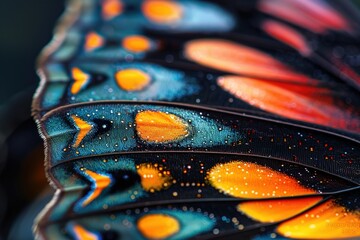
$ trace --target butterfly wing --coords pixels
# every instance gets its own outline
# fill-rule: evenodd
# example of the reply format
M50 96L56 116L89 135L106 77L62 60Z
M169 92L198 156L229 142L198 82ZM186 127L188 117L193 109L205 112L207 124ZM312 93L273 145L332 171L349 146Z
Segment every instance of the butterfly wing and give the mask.
M270 21L273 34L252 26L241 20L240 4L230 9L226 1L222 5L209 1L131 1L105 0L74 2L59 28L58 40L48 47L41 58L39 71L42 81L33 104L33 111L46 147L46 168L49 180L57 191L53 199L38 217L35 230L38 237L46 239L198 239L334 238L359 237L359 207L356 197L359 192L359 134L360 129L358 97L354 88L346 85L335 75L308 56L311 50L306 41L287 28ZM322 26L326 23L337 30L341 28L341 15L327 5L320 8ZM250 18L258 18L265 11L264 2L260 1ZM291 46L295 51L271 40L266 33ZM300 5L307 14L313 14L307 6ZM254 36L244 35L244 29ZM280 17L276 9L271 12ZM300 25L306 27L306 19ZM291 22L298 21L295 15Z

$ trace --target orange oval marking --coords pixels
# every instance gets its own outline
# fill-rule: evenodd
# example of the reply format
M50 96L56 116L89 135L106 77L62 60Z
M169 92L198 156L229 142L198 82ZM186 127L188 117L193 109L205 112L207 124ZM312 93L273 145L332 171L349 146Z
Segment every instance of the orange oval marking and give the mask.
M162 143L172 141L180 140L188 136L189 132L189 127L185 121L175 115L167 113L151 111L148 110L138 113L135 118L137 134L142 139L149 142L156 142Z
M211 185L227 195L243 198L253 198L257 199L273 197L296 196L317 193L313 190L300 185L297 180L284 174L263 166L257 164L240 161L234 161L228 163L215 165L208 173L207 178Z
M73 228L73 230L76 236L76 239L81 240L97 240L99 239L97 235L86 230L86 229L79 225L74 225Z
M317 203L323 199L320 197L314 197L310 198L290 199L276 200L272 200L254 201L242 203L238 205L238 210L246 214L251 218L261 222L275 222L284 220L296 215L315 205Z
M91 32L87 34L85 38L85 45L84 47L86 51L91 51L100 47L103 46L105 41L104 41L103 37L98 34L95 32Z
M108 20L115 17L119 15L123 12L123 5L121 1L119 0L104 0L102 4L102 14L104 18Z
M127 50L129 51L138 53L139 52L143 52L149 50L151 46L151 43L149 39L143 36L137 35L133 35L131 36L125 37L122 42L123 47Z
M307 84L312 83L314 84L318 82L304 75L294 71L271 56L258 50L230 41L219 39L202 39L198 40L194 40L185 44L185 56L189 59L199 64L219 70L233 73L255 77L259 77L267 79L274 79L288 82L305 83Z
M180 224L177 219L171 216L163 214L149 214L142 217L138 220L137 226L142 235L149 239L164 239L169 237L177 233L180 229Z
M310 47L307 43L306 40L301 33L297 31L289 26L273 20L267 20L262 23L262 29L271 36L276 39L286 44L295 49L300 53L305 56L309 56L310 55L312 51Z
M142 6L142 10L144 15L150 20L157 23L170 23L175 22L181 19L183 12L182 8L178 3L170 1L160 0L152 0L150 1L145 1Z
M277 232L287 237L301 239L334 239L355 238L360 236L360 211L350 211L343 207L336 204L334 201L330 200L291 220L285 222L279 225Z
M171 184L170 180L171 180L170 172L168 171L164 171L160 170L157 166L150 164L145 164L147 163L136 166L137 170L137 171L141 179L141 184L144 190L147 191L153 192L155 191L159 191L170 186Z
M84 86L89 80L90 79L90 75L82 71L78 68L74 68L70 71L72 72L72 77L74 81L72 85L70 90L73 95L77 94Z
M138 91L142 90L147 86L149 85L151 79L149 75L146 73L140 70L136 69L124 69L126 70L122 70L118 71L115 75L115 78L117 83L123 90L130 91Z
M326 109L330 112L340 112L330 105L327 107L324 102L321 104L314 104L319 102L316 94L314 97L306 96L303 94L299 94L289 89L283 88L271 83L257 79L234 76L225 76L218 79L217 82L220 87L226 91L232 94L236 97L246 102L263 110L288 118L293 119L331 126L335 124L333 114L326 113Z

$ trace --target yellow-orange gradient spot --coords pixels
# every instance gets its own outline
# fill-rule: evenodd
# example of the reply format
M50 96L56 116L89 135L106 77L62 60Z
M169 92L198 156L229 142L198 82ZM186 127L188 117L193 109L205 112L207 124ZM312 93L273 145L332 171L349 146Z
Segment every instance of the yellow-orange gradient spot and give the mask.
M72 68L72 77L74 81L72 85L70 90L72 94L77 94L88 81L90 77L90 75L85 73L78 68Z
M104 0L102 4L102 14L105 19L110 19L119 15L123 12L123 5L121 1L122 0Z
M137 69L124 69L126 70L121 70L116 73L115 76L116 81L119 86L123 89L127 91L139 91L144 89L150 83L151 79L149 75L142 71Z
M75 143L73 145L74 147L78 147L79 146L81 142L84 138L91 130L93 126L87 122L78 117L74 115L71 116L71 117L73 120L77 129L78 129L78 132L75 139Z
M79 225L74 225L73 228L73 232L75 233L76 237L76 239L81 240L98 240L98 238L95 234L88 231L86 229Z
M285 174L278 172L267 167L252 163L240 161L233 161L228 163L220 164L215 165L208 173L207 178L211 185L224 193L235 197L248 198L253 198L257 199L273 197L296 196L316 193L316 191L304 187L299 184L297 180Z
M269 79L273 79L291 82L302 83L316 83L316 81L294 71L271 56L261 51L230 41L219 39L203 39L199 40L195 40L188 42L185 46L185 56L189 59L199 64L219 70L229 72L234 74L238 74Z
M150 49L151 44L149 39L143 36L139 35L131 35L133 36L128 36L123 39L122 44L125 49L129 51L139 53L137 52L142 52L146 51Z
M360 235L360 211L350 211L332 201L329 201L291 220L285 222L279 225L277 232L287 237L299 239L341 239L350 238L357 239Z
M137 166L137 172L141 179L141 184L144 190L152 192L161 190L170 186L171 184L170 180L171 180L170 172L168 171L163 170L162 167L157 166L150 164L146 164L146 163Z
M157 23L170 23L175 22L181 19L183 11L182 8L178 3L170 1L162 0L148 0L150 1L145 1L142 6L142 10L144 15L150 20Z
M110 177L105 175L99 174L89 170L85 170L85 172L91 179L94 185L94 188L91 193L85 200L84 202L83 200L82 206L86 206L87 205L99 196L104 189L110 185L111 181Z
M185 138L189 133L189 127L187 123L183 120L175 115L167 113L147 110L142 112L138 113L135 118L137 134L142 139L149 142L158 142L162 143L166 142L179 140Z
M242 203L238 205L238 210L244 213L251 218L258 221L263 222L275 222L284 220L296 215L304 211L313 206L317 203L323 198L319 197L310 197L308 198L290 199L274 200L252 201Z
M94 32L91 32L87 34L85 38L85 45L84 47L86 51L91 51L104 45L104 41L103 37L98 34Z
M223 89L251 105L261 109L287 118L310 122L330 126L333 122L333 115L325 111L331 109L324 105L318 104L317 95L311 96L306 96L302 94L299 94L289 89L280 87L275 84L262 80L237 76L223 76L217 80L218 85Z
M164 239L170 237L175 234L180 230L180 224L177 219L171 216L163 214L149 214L142 217L138 220L137 226L139 230L142 234L145 237L149 239Z

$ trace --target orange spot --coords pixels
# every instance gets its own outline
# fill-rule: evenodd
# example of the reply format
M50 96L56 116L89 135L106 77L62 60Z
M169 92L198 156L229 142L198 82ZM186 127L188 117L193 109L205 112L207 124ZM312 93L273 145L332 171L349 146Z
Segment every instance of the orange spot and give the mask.
M87 205L99 196L104 189L110 185L111 181L110 177L93 172L89 170L85 170L85 172L92 180L95 184L95 188L92 192L86 199L82 204L82 206L86 206Z
M338 205L333 201L330 200L291 220L285 222L279 225L277 232L287 237L302 239L331 239L358 238L360 235L360 211L350 211L343 207Z
M143 36L135 35L131 36L129 36L124 38L122 44L125 49L132 52L142 52L146 51L150 49L151 44L149 39Z
M305 38L297 31L289 26L288 26L277 21L270 20L266 20L262 25L262 29L271 36L295 49L303 55L306 56L310 55L312 51L308 45Z
M253 219L262 222L275 222L284 220L296 215L315 205L317 203L323 199L320 197L314 197L310 198L288 199L278 200L274 200L254 201L242 203L238 205L238 210L244 213Z
M144 190L152 192L161 190L162 189L167 187L171 184L170 180L171 180L170 172L166 171L160 171L159 168L154 166L150 164L142 164L138 166L137 167L137 171L139 175L141 178L141 184Z
M149 214L142 217L138 220L137 226L139 230L142 234L145 237L149 239L164 239L169 237L177 233L180 229L180 225L178 221L178 220L171 216L163 214Z
M142 10L145 16L150 20L157 23L170 23L175 22L181 19L182 15L182 8L178 3L170 1L160 0L152 0L150 1L145 1L142 6Z
M90 77L89 74L87 74L82 71L78 68L73 68L72 71L72 77L74 80L74 81L71 87L71 93L75 95L76 94L79 92L88 81Z
M256 79L233 76L225 76L218 79L218 85L238 98L254 106L266 111L288 118L293 119L331 126L338 124L334 120L334 114L328 114L331 112L338 111L332 105L327 106L323 104L321 105L317 99L318 95L311 96L307 96L303 94L299 94L288 89L277 86L274 84Z
M80 118L74 115L71 116L74 122L76 127L79 131L76 136L76 139L74 145L72 146L77 147L79 146L81 142L84 138L91 130L92 129L92 125L88 123Z
M195 40L188 42L185 46L185 54L187 58L200 64L209 67L222 71L232 72L231 73L263 78L268 79L273 79L290 82L303 83L316 83L316 81L302 74L295 72L288 67L272 57L271 56L260 51L243 45L228 41L219 39L202 39L200 40Z
M249 198L253 198L257 199L273 197L296 196L311 194L317 193L313 190L300 185L297 180L284 174L263 166L257 164L240 161L234 161L228 163L215 165L209 172L207 178L212 186L229 195L234 197Z
M142 71L137 69L124 69L126 70L121 70L116 73L115 76L116 81L119 86L123 89L127 91L139 91L144 89L149 84L151 79L149 75Z
M123 5L121 1L119 0L104 0L102 4L102 14L105 19L110 19L119 15L123 12Z
M86 229L79 225L74 225L73 228L74 234L75 232L76 238L78 240L98 240L98 239L97 235L86 230Z
M188 136L189 132L189 126L183 120L176 116L168 113L151 111L147 110L137 114L135 119L137 132L138 136L142 139L149 142L158 142L162 143L166 142L179 140Z
M104 45L104 41L103 37L98 34L94 32L91 32L87 34L85 38L85 50L87 51L91 51Z

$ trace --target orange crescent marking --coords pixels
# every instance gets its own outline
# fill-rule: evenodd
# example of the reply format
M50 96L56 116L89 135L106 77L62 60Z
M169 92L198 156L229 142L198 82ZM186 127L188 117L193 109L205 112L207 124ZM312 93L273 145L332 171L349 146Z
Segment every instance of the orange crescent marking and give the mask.
M99 196L104 189L109 186L111 182L111 178L107 176L96 173L89 170L85 170L85 173L91 178L95 185L95 189L93 191L86 199L82 204L82 206L86 206L87 205Z
M74 81L71 87L71 93L75 95L76 94L77 94L88 81L90 77L90 75L85 73L78 68L74 68L70 71L72 71L72 77Z
M78 240L98 240L98 237L94 234L86 230L86 229L79 225L74 225L73 228L74 234L75 232L76 238Z
M93 126L80 118L74 115L71 116L75 124L77 129L79 130L76 136L76 139L74 144L73 145L74 147L78 147L79 146L81 142L87 134L91 131Z

